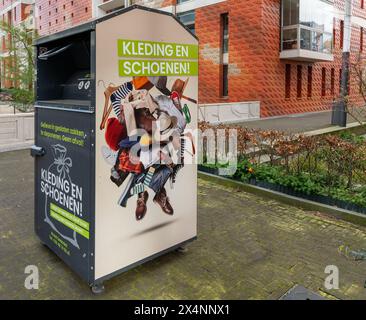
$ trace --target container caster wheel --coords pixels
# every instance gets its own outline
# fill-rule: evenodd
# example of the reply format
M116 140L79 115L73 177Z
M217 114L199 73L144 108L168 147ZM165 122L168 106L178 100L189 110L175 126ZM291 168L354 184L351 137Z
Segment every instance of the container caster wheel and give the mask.
M104 293L105 289L104 285L100 283L101 284L95 284L91 286L91 289L92 293L98 295Z
M185 253L189 250L187 248L182 246L183 247L178 247L175 251L178 253Z

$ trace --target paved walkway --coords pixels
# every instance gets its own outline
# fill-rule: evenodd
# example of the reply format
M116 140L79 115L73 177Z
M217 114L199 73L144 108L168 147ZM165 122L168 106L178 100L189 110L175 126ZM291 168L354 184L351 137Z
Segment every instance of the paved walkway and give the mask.
M298 114L280 117L271 118L244 122L239 124L245 127L252 128L279 130L282 130L290 132L307 132L326 128L331 127L331 111L322 111L324 112L319 112L302 114ZM362 112L355 113L361 120L366 121L366 109L363 109ZM348 115L348 123L352 123L357 122L355 119Z
M28 151L17 151L0 154L0 299L134 299L277 299L294 285L299 284L324 294L324 270L327 265L337 265L340 272L340 288L327 293L341 299L366 299L364 284L366 277L366 262L350 261L336 252L341 244L348 244L355 248L366 248L366 229L351 224L338 221L276 202L200 180L199 185L199 239L191 244L187 253L171 253L137 268L106 282L106 294L96 297L91 294L88 287L53 254L39 243L33 232L33 163ZM24 288L24 268L28 265L38 265L40 272L40 290L30 292Z

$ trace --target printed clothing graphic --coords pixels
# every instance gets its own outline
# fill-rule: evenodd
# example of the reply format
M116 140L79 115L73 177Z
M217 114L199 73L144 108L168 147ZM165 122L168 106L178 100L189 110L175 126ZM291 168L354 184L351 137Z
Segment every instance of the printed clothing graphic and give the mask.
M170 185L172 190L178 174L184 166L185 142L186 138L191 138L186 130L187 125L190 121L188 104L182 107L181 100L185 99L196 105L197 101L182 95L189 82L188 79L184 81L180 79L175 80L171 91L167 87L168 79L165 75L156 77L134 77L130 80L117 87L111 85L105 88L104 109L100 129L105 131L105 141L110 148L103 146L101 152L104 159L107 163L112 165L110 179L118 188L122 186L123 190L118 202L120 206L127 207L128 200L133 196L137 196L137 203L135 215L137 221L142 220L147 213L147 202L150 189L155 193L153 202L160 206L163 212L170 216L174 215L174 209L169 199L165 186L170 178ZM152 96L150 90L154 87L160 91L160 95ZM112 108L116 117L109 118ZM190 156L194 156L193 138L191 139L193 152Z
M120 101L126 97L133 89L132 84L129 82L127 82L120 86L111 96L111 100L113 109L116 116L119 117L121 113L120 105Z

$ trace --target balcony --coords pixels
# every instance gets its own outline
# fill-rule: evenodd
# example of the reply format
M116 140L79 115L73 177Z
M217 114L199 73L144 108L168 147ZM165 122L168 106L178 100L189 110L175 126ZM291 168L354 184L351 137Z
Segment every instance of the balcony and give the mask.
M2 9L1 11L0 9L0 16L12 10L20 4L31 5L35 3L35 0L20 0L16 1L14 0L6 4L3 4Z
M108 0L110 1L105 1L98 5L99 9L103 10L105 12L110 12L124 7L125 6L127 1L123 0Z
M311 62L322 61L333 61L333 6L332 2L324 0L283 0L282 5L281 47L280 58L282 59Z
M35 20L33 16L34 15L31 15L29 16L23 21L24 25L27 30L35 30L36 28L35 24Z

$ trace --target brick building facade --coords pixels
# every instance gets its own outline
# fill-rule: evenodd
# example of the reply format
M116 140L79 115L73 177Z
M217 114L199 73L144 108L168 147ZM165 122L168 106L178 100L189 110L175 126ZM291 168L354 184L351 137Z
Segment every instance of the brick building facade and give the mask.
M71 1L65 0L37 0L36 3L35 11L38 33L41 35L46 35L62 31L73 26L77 25L92 19L92 0L75 0Z
M297 8L300 21L304 16L309 16L308 8L311 4L329 6L329 14L320 18L325 19L331 15L331 31L327 33L325 26L315 21L319 16L297 23L297 30L282 26L285 20L281 18L281 0L141 0L135 1L113 0L36 0L36 16L38 32L42 35L57 32L105 14L132 2L168 11L177 15L200 39L200 73L199 104L209 107L208 118L214 119L221 108L231 109L233 120L248 117L265 117L325 110L330 108L333 100L339 96L342 49L344 26L344 0L285 0L286 5L291 5L291 15L296 15ZM365 52L363 34L366 27L366 11L364 0L353 0L352 40L351 42L352 60L356 61L357 57ZM351 76L350 93L352 102L358 105L363 103L359 90L359 80ZM291 32L296 34L297 39L287 39Z
M34 15L34 9L33 7L35 0L0 0L0 18L3 23L7 23L10 25L16 26L21 23L25 23L28 29L31 30L35 28ZM12 82L11 67L11 60L9 56L9 48L12 44L12 40L10 34L6 34L2 32L0 36L0 76L1 88L10 88L15 86L14 80Z

